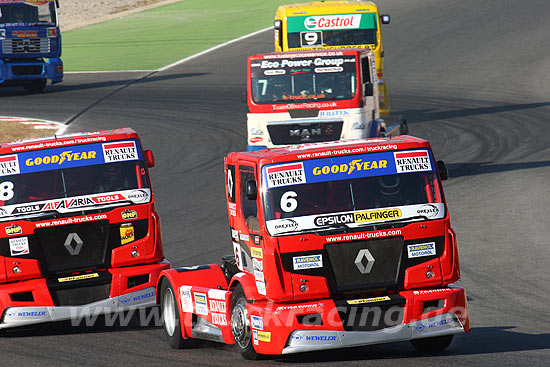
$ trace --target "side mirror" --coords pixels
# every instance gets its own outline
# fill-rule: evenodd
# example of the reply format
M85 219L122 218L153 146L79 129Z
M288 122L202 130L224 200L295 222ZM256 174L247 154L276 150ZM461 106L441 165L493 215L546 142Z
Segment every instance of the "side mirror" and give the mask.
M142 153L144 153L144 159L148 168L154 167L155 165L155 159L152 151L150 150L146 150Z
M256 181L250 180L246 182L246 190L247 198L250 200L256 200L257 196L257 190Z
M367 97L369 96L373 96L373 84L371 83L365 83L364 86L364 96Z
M275 30L281 30L282 28L282 21L280 20L275 20L273 25Z
M389 24L390 22L390 15L386 14L382 15L380 15L380 19L382 24Z
M449 176L448 175L448 170L446 164L443 162L445 161L439 160L441 161L437 161L437 167L439 172L439 176L442 181L447 180Z

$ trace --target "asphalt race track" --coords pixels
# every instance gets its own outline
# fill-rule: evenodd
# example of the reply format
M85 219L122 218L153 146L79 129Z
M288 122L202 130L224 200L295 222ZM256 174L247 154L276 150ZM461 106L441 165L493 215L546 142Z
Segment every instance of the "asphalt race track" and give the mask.
M392 14L392 23L383 29L386 52L385 64L392 111L406 114L412 134L430 139L438 159L447 161L451 179L445 182L446 196L459 242L462 276L459 284L468 290L472 332L457 336L447 352L434 356L417 356L409 342L307 354L258 362L245 362L233 347L210 342L191 350L172 350L164 340L162 330L152 323L142 328L136 315L127 326L105 327L106 320L99 320L94 327L71 328L69 323L56 323L8 333L0 339L0 366L213 366L226 365L375 366L506 365L545 366L550 362L550 221L547 213L550 206L550 52L548 46L550 4L544 0L500 0L446 2L433 0L386 1L382 2L384 12ZM0 89L0 115L31 117L70 123L68 132L131 126L139 132L146 147L154 150L158 165L151 170L157 206L162 218L165 255L175 266L218 262L221 256L232 252L225 208L223 181L223 156L230 151L243 150L246 145L246 106L240 101L245 82L245 56L272 50L272 32L265 32L160 73L67 74L64 83L48 87L43 95L27 95L18 89Z

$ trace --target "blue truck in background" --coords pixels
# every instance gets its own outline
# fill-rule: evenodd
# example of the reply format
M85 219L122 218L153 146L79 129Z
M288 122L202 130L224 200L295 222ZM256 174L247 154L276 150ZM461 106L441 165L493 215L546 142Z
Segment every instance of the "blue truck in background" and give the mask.
M63 78L63 64L61 58L61 38L57 15L57 9L59 5L58 0L0 0L0 86L21 86L30 93L37 93L42 91L46 86L48 79L53 83L61 82Z

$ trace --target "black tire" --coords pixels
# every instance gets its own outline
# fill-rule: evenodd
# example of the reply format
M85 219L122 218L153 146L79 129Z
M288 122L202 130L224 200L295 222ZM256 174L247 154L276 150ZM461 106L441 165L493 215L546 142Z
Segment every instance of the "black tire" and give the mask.
M431 354L440 352L446 349L451 343L453 339L453 335L443 335L445 336L432 337L428 338L416 339L411 340L411 342L416 351L423 354Z
M233 336L241 354L246 360L256 360L261 358L261 355L254 350L252 333L250 325L248 312L246 307L247 301L242 286L239 284L234 288L231 303L231 325Z
M30 84L25 84L23 87L27 92L32 93L39 93L43 91L47 84L47 79L42 79L38 80L34 80L29 83Z

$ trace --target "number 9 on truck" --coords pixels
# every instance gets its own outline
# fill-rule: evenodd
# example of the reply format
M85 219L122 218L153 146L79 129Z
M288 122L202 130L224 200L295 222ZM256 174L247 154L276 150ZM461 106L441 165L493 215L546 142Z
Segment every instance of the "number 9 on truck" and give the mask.
M314 32L302 32L300 33L301 39L301 47L319 47L323 46L323 40L322 33L321 31L318 31Z

